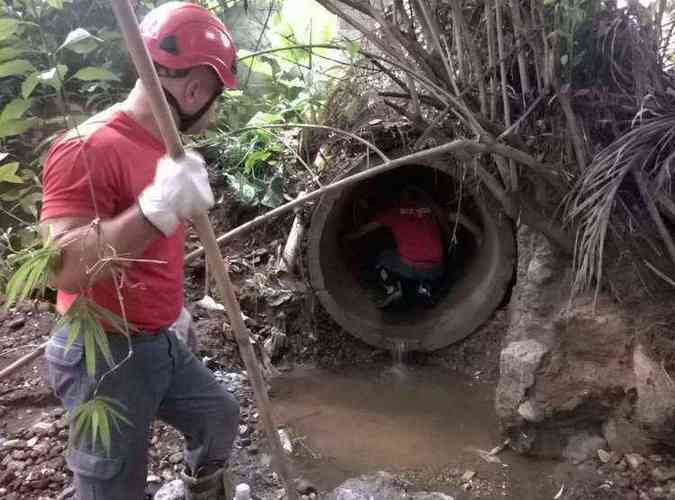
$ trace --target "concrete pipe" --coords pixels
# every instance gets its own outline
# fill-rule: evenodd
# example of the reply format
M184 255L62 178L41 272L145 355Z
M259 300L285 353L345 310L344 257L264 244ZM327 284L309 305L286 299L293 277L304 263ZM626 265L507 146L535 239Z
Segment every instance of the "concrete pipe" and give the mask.
M510 220L490 203L469 196L453 165L429 162L399 168L322 198L314 211L308 235L308 260L310 279L321 304L338 324L353 335L374 346L389 349L400 349L402 344L406 350L433 351L463 339L484 323L501 304L512 283L516 255L513 226ZM457 243L447 255L447 270L437 304L431 308L416 306L409 310L389 311L377 308L372 297L372 291L362 278L362 269L392 236L385 229L355 242L345 243L344 235L369 221L379 207L390 205L399 189L406 184L414 184L424 188L445 211L455 211L459 209L482 229L482 242L460 224L456 230Z

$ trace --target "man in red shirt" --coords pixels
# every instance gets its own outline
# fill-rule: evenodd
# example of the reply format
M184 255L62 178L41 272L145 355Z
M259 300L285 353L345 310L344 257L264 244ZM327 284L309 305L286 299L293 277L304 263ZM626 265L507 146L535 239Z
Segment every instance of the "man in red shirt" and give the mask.
M378 276L387 296L377 304L382 308L391 306L401 301L404 296L403 281L412 286L415 297L427 305L434 305L433 287L443 277L445 270L442 228L449 232L447 221L442 216L438 208L424 191L414 185L408 185L401 190L397 204L377 215L373 221L347 236L348 240L360 237L376 229L384 227L391 231L397 248L381 250L376 263Z
M73 474L79 500L142 500L147 474L147 455L152 421L158 417L181 431L186 438L184 479L187 499L231 500L232 492L224 471L238 426L239 410L237 402L169 328L183 311L183 257L185 238L183 221L198 211L210 208L214 202L203 159L195 151L176 161L168 158L150 107L147 91L139 80L127 98L55 141L44 164L42 226L62 249L61 261L52 284L58 289L57 308L63 315L81 295L123 318L130 324L133 352L129 354L127 337L111 331L106 334L117 368L111 373L101 353L97 353L96 376L91 378L85 370L82 335L67 349L68 327L55 331L46 350L50 383L69 412L92 397L94 391L124 404L124 413L133 425L111 426L112 446L109 453L70 426L71 437L66 459ZM224 87L235 88L236 51L231 35L219 20L199 5L172 1L152 10L141 23L141 30L180 130L189 134L205 130L214 118L214 103Z

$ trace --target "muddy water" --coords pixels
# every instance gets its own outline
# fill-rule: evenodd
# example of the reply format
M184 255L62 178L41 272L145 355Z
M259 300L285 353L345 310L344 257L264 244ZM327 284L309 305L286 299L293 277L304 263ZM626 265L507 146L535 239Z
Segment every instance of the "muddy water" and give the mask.
M379 470L400 473L421 489L433 489L457 494L461 475L467 470L477 471L473 489L467 493L460 491L460 498L511 498L523 500L553 498L564 480L564 472L553 462L527 460L506 450L499 455L500 463L490 463L481 458L479 450L491 450L500 441L493 404L494 385L464 379L438 368L409 368L397 366L393 368L382 368L336 373L314 369L299 369L276 380L271 397L277 424L289 429L301 458L296 461L301 472L323 490L331 489L347 478Z

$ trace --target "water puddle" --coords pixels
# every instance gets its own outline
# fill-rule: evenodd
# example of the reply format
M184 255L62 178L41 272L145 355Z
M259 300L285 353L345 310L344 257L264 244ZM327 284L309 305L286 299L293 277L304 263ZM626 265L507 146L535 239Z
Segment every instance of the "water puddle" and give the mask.
M493 403L494 385L464 379L440 368L405 366L401 359L391 367L344 372L334 372L305 368L296 370L277 379L273 384L272 401L276 422L291 432L296 450L302 456L296 463L304 475L323 490L331 489L348 478L380 470L401 474L420 488L456 493L461 481L458 476L469 470L476 471L475 490L463 494L462 498L516 498L521 500L553 498L562 485L560 466L554 462L529 460L506 450L498 455L499 461L486 461L485 453L501 443Z

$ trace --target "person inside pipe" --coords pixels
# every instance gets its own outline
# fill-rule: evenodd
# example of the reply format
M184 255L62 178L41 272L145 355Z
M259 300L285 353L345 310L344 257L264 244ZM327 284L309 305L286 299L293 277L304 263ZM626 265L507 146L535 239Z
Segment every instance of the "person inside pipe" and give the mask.
M152 112L149 91L139 79L127 98L56 140L46 156L43 173L44 193L40 225L61 249L61 258L51 283L58 289L57 308L61 315L83 303L125 318L130 330L129 339L106 321L100 325L107 330L104 339L116 368L111 372L102 350L92 348L84 334L102 335L80 322L68 322L54 330L46 349L48 382L69 412L73 412L96 395L119 403L124 419L111 426L98 419L98 427L109 436L109 448L71 424L66 461L73 474L77 500L140 500L145 498L149 442L155 417L164 421L185 435L183 479L186 499L232 500L234 492L226 468L239 423L239 403L189 349L178 332L189 331L190 316L184 308L184 266L185 220L215 204L203 158L192 150L176 160L168 156ZM230 33L220 20L201 6L184 2L167 2L149 12L139 26L180 132L188 134L203 132L215 119L215 103L224 88L236 88L236 50ZM94 375L87 367L96 356Z
M442 228L449 230L447 223L438 206L421 188L409 184L401 189L396 205L377 213L373 221L346 235L344 241L348 242L364 236L380 228L385 228L391 232L396 243L395 248L383 248L377 256L374 265L378 282L385 296L376 302L379 308L387 308L405 303L420 302L431 307L435 301L434 290L444 275L445 269Z

